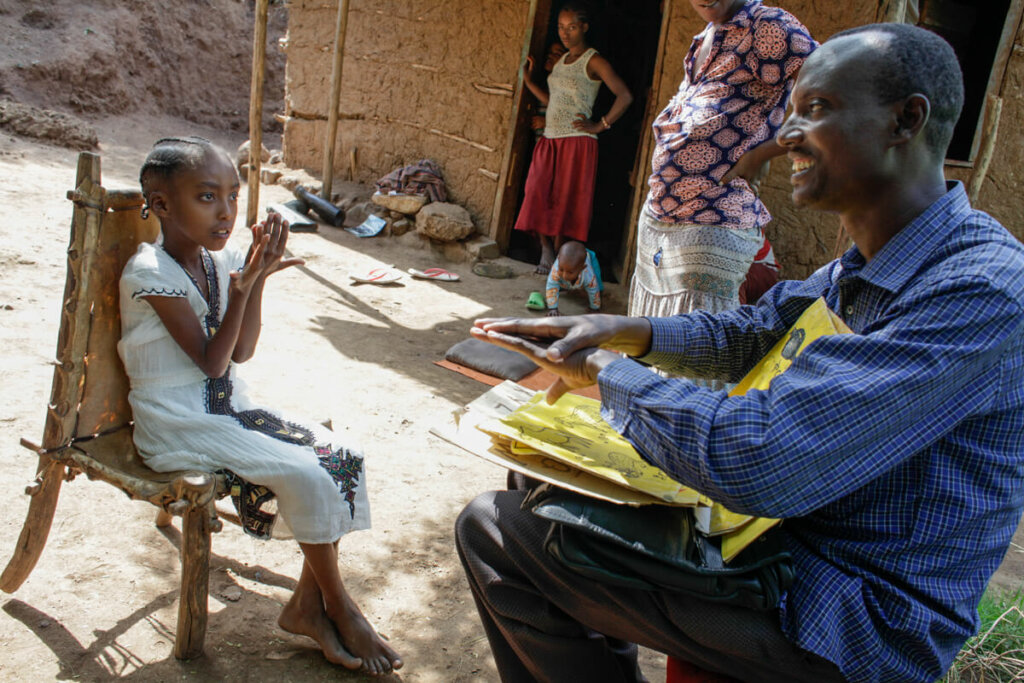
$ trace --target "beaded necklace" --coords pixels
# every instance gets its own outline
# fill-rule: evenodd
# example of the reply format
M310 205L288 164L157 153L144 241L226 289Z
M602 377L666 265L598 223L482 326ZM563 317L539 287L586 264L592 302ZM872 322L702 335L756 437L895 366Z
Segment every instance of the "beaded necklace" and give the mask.
M220 324L219 305L219 283L216 270L209 252L201 246L201 263L207 287L208 294L204 296L202 287L189 270L175 257L161 245L161 249L171 257L185 273L207 305L208 310L204 320L204 325L208 337L212 337L216 332Z

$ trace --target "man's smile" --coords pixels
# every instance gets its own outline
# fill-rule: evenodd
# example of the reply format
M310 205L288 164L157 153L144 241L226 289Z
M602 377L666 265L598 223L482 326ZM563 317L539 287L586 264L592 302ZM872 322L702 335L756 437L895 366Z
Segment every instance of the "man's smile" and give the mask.
M792 160L792 168L794 174L798 174L809 169L815 165L815 163L812 159L805 157L794 157Z

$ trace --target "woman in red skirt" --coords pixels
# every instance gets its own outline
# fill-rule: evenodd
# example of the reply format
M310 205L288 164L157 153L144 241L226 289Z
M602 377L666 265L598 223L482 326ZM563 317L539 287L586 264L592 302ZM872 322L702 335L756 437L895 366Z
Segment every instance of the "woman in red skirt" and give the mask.
M590 225L597 161L597 134L610 128L634 99L629 90L607 60L587 45L585 37L589 27L589 14L582 3L568 2L562 6L558 16L558 35L567 51L555 65L547 79L548 91L531 80L533 60L529 57L523 71L525 84L546 109L544 133L535 147L525 186L525 197L514 229L535 233L540 237L541 258L536 272L548 274L558 249L566 239L586 241ZM591 120L592 107L602 81L617 97L608 112L597 120Z

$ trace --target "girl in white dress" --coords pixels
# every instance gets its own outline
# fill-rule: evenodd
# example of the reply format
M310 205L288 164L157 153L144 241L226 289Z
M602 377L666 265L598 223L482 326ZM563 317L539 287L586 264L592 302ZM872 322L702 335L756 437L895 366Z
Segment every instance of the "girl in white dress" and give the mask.
M279 618L281 628L316 639L329 661L376 675L401 667L401 659L370 625L344 587L337 562L337 542L346 532L370 527L362 454L345 447L330 430L287 419L250 403L232 367L252 357L260 333L262 292L268 275L302 261L284 258L289 226L276 214L252 227L252 245L245 254L226 247L237 215L238 175L225 151L200 138L158 140L139 175L148 210L160 220L162 241L156 244L143 243L126 265L119 284L123 334L118 348L130 379L135 445L150 467L158 471L187 470L226 471L247 533L269 538L275 517L264 504L276 495L278 509L305 555L298 586Z

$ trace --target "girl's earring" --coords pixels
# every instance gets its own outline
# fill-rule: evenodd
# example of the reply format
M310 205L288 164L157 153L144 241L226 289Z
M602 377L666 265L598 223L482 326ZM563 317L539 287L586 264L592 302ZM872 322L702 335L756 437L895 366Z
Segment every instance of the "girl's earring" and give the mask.
M144 204L141 210L141 218L144 220L148 219L150 212L150 208L148 204Z

